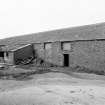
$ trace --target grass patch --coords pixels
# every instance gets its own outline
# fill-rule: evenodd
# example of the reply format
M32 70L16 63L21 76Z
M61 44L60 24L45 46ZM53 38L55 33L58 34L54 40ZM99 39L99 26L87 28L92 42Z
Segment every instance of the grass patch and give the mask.
M105 71L103 70L95 70L88 68L87 68L83 66L74 66L76 67L71 67L71 70L75 72L80 72L87 73L91 73L99 75L105 75Z
M37 74L41 74L45 73L50 72L50 69L48 68L43 68L39 67L41 68L36 68L36 70L28 70L17 68L14 70L12 70L0 71L0 79L4 79L13 80L11 79L15 80L13 79L18 80L28 80L32 79L31 75Z

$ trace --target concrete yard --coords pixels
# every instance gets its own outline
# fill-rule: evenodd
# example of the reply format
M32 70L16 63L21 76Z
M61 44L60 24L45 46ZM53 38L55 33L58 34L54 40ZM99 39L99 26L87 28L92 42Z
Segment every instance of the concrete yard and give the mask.
M31 75L29 80L17 81L15 80L0 80L0 105L105 105L105 76L101 76L93 74L81 73L72 73L68 75L68 74L54 72L50 72L48 73Z

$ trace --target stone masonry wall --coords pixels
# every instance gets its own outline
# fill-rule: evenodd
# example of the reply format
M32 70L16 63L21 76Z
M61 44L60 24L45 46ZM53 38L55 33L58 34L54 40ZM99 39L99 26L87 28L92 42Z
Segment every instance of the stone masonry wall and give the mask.
M82 66L95 70L105 70L105 41L101 41L101 40L99 41L78 41L73 43L73 50L70 54L70 66L75 66L77 65Z
M63 54L69 54L69 66L73 67L77 66L81 66L89 68L95 70L105 70L105 41L103 40L94 40L90 41L73 41L69 43L71 43L71 47L72 47L71 51L63 51L61 47L61 42L57 41L59 42L53 42L51 46L52 46L50 50L49 48L49 51L45 51L44 46L44 44L37 44L34 46L39 57L43 58L44 60L59 66L63 66L64 61Z

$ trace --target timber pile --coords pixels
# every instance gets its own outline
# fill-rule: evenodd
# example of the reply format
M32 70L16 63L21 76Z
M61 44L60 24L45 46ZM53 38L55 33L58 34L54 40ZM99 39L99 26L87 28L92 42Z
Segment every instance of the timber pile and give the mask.
M21 65L22 63L23 65L31 63L33 59L33 57L28 57L30 58L24 59L25 60L21 61Z
M29 57L25 59L18 59L16 62L17 65L25 65L31 63L33 61L34 57L30 56L32 57Z

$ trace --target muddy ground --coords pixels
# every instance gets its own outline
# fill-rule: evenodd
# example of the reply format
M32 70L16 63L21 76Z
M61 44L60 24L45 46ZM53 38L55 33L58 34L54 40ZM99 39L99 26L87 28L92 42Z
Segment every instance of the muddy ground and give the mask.
M93 74L81 73L69 73L69 74L54 72L47 72L49 73L31 75L29 80L4 80L0 79L0 105L105 105L105 76L97 75Z

